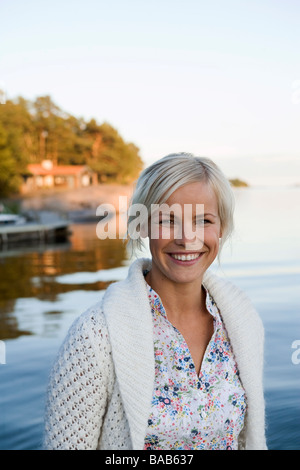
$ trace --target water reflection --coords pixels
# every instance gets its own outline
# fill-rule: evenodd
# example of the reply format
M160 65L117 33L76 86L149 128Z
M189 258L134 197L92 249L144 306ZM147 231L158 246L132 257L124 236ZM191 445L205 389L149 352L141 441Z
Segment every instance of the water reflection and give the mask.
M33 334L28 330L19 329L17 318L13 314L16 309L16 303L17 299L33 298L42 301L56 301L60 294L72 291L77 291L83 288L80 277L77 283L56 282L56 277L73 273L88 272L92 273L102 270L117 268L123 265L127 257L126 247L121 239L113 239L99 240L96 235L95 224L72 225L72 234L68 243L58 245L31 247L16 249L10 252L0 254L0 340L11 339L24 335ZM84 290L105 290L111 281L103 280L97 280L84 286ZM50 309L48 314L53 315L59 312L55 309Z

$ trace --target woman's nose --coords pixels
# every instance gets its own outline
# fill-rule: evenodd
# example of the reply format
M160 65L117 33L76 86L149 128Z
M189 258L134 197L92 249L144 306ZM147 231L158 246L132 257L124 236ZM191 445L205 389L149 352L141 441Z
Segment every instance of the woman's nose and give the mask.
M204 235L203 230L194 228L191 224L183 224L183 226L177 228L174 239L175 243L179 246L183 246L187 249L194 250L198 250L202 248L204 239Z

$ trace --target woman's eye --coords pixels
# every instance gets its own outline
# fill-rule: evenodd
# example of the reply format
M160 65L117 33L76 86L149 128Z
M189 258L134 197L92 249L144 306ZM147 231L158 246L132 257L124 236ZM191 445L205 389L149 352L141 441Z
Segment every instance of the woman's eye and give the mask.
M202 225L209 224L212 222L208 219L200 219L196 221L197 226L198 225Z
M164 219L166 220L161 220L159 223L162 225L168 225L173 223L173 221L169 219Z

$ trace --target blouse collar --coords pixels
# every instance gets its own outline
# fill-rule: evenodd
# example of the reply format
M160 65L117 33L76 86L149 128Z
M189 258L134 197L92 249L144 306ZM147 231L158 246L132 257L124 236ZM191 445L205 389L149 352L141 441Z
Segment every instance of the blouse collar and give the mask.
M156 311L158 310L160 314L166 318L167 320L167 315L162 301L158 293L147 283L146 278L145 281L147 288L149 301ZM214 318L215 319L219 319L219 313L215 302L205 286L203 285L206 295L206 307L208 311ZM143 272L144 278L146 275L149 271L145 269Z

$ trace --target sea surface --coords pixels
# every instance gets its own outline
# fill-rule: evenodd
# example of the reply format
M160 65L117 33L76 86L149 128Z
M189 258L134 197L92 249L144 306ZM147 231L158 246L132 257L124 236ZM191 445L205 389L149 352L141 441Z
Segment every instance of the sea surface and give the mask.
M39 450L42 445L44 404L49 371L58 349L74 319L101 298L110 283L125 278L131 261L121 239L111 240L99 240L96 235L96 223L72 224L70 241L61 245L20 247L0 252L0 341L0 363L5 357L5 364L0 364L0 450ZM300 362L300 286L300 188L245 188L235 189L236 203L235 223L236 227L232 242L225 247L219 265L216 260L211 269L234 282L247 292L260 314L265 327L265 366L264 371L268 448L279 450L300 450ZM140 256L150 256L147 246Z

